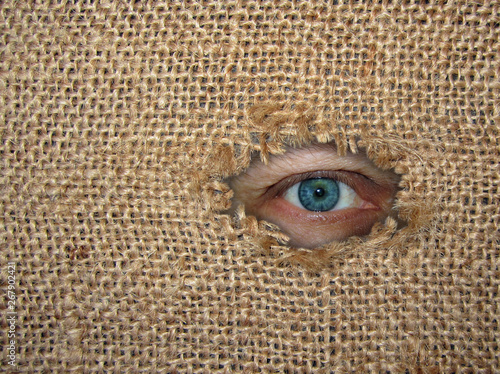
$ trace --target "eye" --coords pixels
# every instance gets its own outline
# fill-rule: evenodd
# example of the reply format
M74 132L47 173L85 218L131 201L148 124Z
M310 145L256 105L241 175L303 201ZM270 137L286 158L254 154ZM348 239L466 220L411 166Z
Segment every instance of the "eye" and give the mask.
M253 161L245 173L231 178L229 182L234 192L233 210L239 205L244 205L246 213L279 226L284 233L290 237L289 245L296 247L314 248L333 241L342 241L351 236L360 236L368 234L375 223L384 220L389 215L393 214L392 205L399 181L399 177L391 171L378 169L364 154L350 154L339 157L334 146L327 144L323 144L297 149L289 149L285 154L272 157L266 165L258 160Z
M354 190L345 184L330 178L311 178L296 184L289 188L284 195L285 200L298 207L305 209L309 211L322 212L346 208L354 206L356 201L360 200Z

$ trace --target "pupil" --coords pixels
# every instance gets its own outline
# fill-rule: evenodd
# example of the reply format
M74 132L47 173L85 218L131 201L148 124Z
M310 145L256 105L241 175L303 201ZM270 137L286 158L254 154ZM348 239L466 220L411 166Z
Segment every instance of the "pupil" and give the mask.
M326 191L322 188L317 188L315 192L315 196L320 197L324 196L325 192Z

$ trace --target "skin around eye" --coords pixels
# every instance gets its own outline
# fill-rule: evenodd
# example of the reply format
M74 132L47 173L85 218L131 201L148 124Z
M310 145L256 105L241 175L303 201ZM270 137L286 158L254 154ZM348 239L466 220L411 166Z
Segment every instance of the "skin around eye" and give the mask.
M314 248L333 241L342 241L351 236L360 236L368 234L375 223L383 220L391 214L393 202L399 179L393 172L379 169L363 154L348 154L340 157L332 144L317 144L304 148L290 149L284 154L271 157L267 165L255 159L246 172L230 179L229 183L234 192L232 210L243 204L247 213L277 225L290 237L289 245L295 247Z

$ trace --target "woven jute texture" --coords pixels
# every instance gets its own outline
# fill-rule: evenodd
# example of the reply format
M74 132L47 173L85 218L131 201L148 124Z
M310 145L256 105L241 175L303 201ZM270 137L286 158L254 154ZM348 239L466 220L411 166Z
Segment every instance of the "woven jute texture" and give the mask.
M104 372L229 373L233 372L338 373L500 373L499 324L500 248L499 173L500 149L500 3L496 1L397 0L364 1L229 1L113 2L87 1L3 1L0 6L0 188L1 369L22 372ZM244 171L253 156L265 159L289 146L303 146L315 142L333 142L341 154L362 149L380 168L392 168L402 177L395 203L402 226L391 220L375 226L367 238L355 238L314 250L290 249L278 228L240 212L233 216L223 213L230 206L232 193L225 179ZM8 304L8 285L17 298ZM14 341L14 361L8 357ZM6 337L13 327L15 338Z

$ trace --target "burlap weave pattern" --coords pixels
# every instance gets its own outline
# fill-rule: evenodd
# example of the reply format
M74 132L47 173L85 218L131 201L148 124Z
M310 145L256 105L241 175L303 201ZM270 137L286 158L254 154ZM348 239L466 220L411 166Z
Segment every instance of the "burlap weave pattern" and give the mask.
M16 262L17 325L16 360L18 372L149 372L426 373L499 372L500 205L499 200L500 3L496 1L223 1L115 2L89 1L4 1L0 6L0 267L2 290L7 288L7 261ZM394 220L376 227L366 240L355 239L320 250L306 251L288 249L278 229L244 215L233 217L221 213L230 206L231 192L223 179L245 170L253 153L265 159L286 145L304 145L314 141L335 142L340 152L362 148L380 167L393 168L403 176L396 206L406 226L397 230ZM6 336L1 334L2 368L9 371ZM7 329L6 302L1 302L1 329Z

